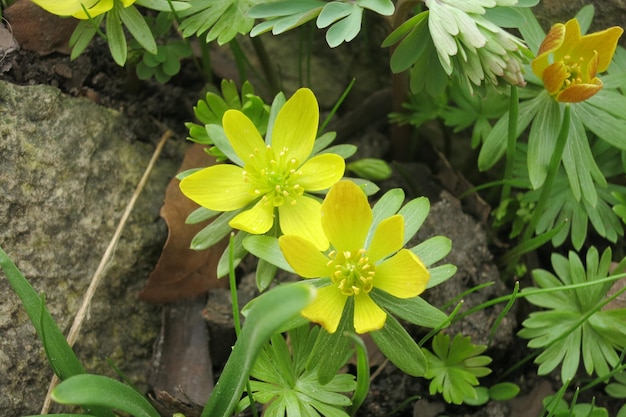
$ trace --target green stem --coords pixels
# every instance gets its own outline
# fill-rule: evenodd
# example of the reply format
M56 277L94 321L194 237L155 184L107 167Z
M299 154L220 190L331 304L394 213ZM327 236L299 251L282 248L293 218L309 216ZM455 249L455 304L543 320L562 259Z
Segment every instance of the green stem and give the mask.
M523 236L523 240L528 240L534 233L548 201L549 196L552 191L552 187L561 163L562 157L569 133L571 113L568 103L564 109L562 124L549 165L545 181L543 185L539 200L535 208L529 224Z
M517 129L519 110L519 101L517 87L512 85L511 84L510 93L510 103L508 123L508 130L506 156L506 162L502 192L500 202L505 201L510 196L511 188L511 182L513 175L513 169L516 147Z

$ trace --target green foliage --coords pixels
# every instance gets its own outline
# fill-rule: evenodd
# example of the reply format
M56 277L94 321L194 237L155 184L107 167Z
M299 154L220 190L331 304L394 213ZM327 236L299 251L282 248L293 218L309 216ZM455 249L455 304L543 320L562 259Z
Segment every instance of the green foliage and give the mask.
M450 341L450 335L440 332L433 338L432 345L433 352L423 348L428 364L428 370L425 377L431 380L429 387L430 394L442 393L444 400L449 403L462 404L465 399L477 399L477 394L475 386L479 385L478 377L486 376L492 371L486 367L493 360L489 357L481 354L488 348L483 345L475 345L471 343L471 339L458 334Z
M601 309L612 297L606 298L613 281L604 279L608 276L611 259L611 251L608 247L600 257L596 248L591 246L586 255L586 268L576 253L570 251L568 258L554 253L551 260L556 275L542 269L535 269L532 274L537 286L542 289L553 289L557 292L532 293L533 288L526 289L522 293L531 292L525 297L529 302L547 310L532 313L522 324L524 328L518 333L521 338L530 339L528 347L544 350L534 361L539 365L538 374L543 375L549 373L561 364L561 379L566 381L574 377L579 367L582 351L582 360L587 373L591 375L594 371L601 376L606 374L620 362L615 349L623 350L626 346L626 336L622 330L625 323L626 309ZM559 286L581 284L579 288L558 291Z
M200 124L189 122L184 125L190 130L188 140L210 146L207 152L211 155L216 157L218 161L224 161L228 159L238 158L234 152L225 153L216 142L223 145L228 143L221 128L223 114L230 109L241 110L254 124L262 136L267 130L270 109L259 96L255 95L254 89L248 81L244 82L239 93L234 81L222 80L221 87L221 96L211 91L207 92L204 99L199 100L194 108L194 113Z
M256 359L262 351L267 342L282 326L298 316L300 312L315 296L315 290L312 286L301 283L280 285L256 298L251 306L239 337L219 379L200 417L226 417L231 415L238 403Z
M619 399L626 399L626 372L622 371L617 373L613 375L615 382L609 383L605 388L606 393L610 395L611 397Z
M494 385L488 388L481 386L475 387L476 398L464 398L463 403L474 406L480 406L485 404L491 400L496 401L506 401L514 398L520 393L520 388L518 385L508 382L502 382Z
M234 39L237 34L247 34L253 26L254 19L248 15L249 10L255 5L261 3L261 0L199 0L191 3L191 7L180 12L179 16L182 20L180 29L185 37L189 37L194 35L200 37L206 33L205 42L208 43L216 40L219 45L224 45Z
M65 404L80 405L86 408L93 406L98 406L113 410L119 410L124 411L136 417L157 417L161 416L145 397L133 388L121 382L104 376L88 374L83 374L70 377L59 384L53 391L51 396L53 400L61 404Z
M267 406L264 411L264 415L270 417L299 416L315 416L320 414L331 417L347 417L346 408L351 405L351 400L345 395L355 390L356 383L352 374L335 374L328 383L322 385L317 378L317 370L323 363L317 363L311 367L306 367L320 331L319 327L311 327L307 324L288 331L288 341L280 334L273 335L270 343L266 345L258 357L250 373L251 378L250 385L254 400ZM246 396L239 403L238 412L250 405L250 399Z
M559 417L609 417L608 410L605 408L596 406L595 404L583 403L577 403L575 397L573 400L571 405L568 405L566 401L558 397L558 394L548 396L543 399L544 413L542 416Z
M165 38L165 43L157 45L157 50L156 54L145 51L142 54L141 61L137 63L136 70L138 78L145 80L154 77L159 83L166 83L175 75L180 71L181 66L180 61L184 58L191 56L192 52L190 47L186 42L175 39L169 39L166 35L170 32L174 18L173 14L169 12L162 12L157 15L156 19L147 19L155 38ZM135 46L133 42L131 46Z
M347 163L346 169L355 173L358 177L375 181L388 179L392 173L391 167L383 160L376 158L365 158L359 160Z
M611 242L617 242L619 237L624 235L624 227L619 215L619 197L626 194L626 187L608 182L603 188L593 183L583 182L583 188L576 191L572 187L564 167L560 167L554 180L553 191L547 195L546 209L542 212L535 229L536 234L546 233L558 227L563 226L552 238L552 244L558 247L565 243L569 237L574 248L580 249L588 238L589 224L601 236ZM496 219L496 225L512 224L510 237L516 237L530 221L532 213L541 198L542 189L532 190L526 165L527 146L523 143L518 143L514 163L514 184L519 191L516 195L501 202L494 212ZM617 177L622 168L619 164L619 151L602 141L595 139L588 144L591 154L590 158L598 164L602 177ZM565 154L569 154L570 148L567 144ZM579 154L580 159L585 154ZM595 202L589 202L593 198Z
M316 24L319 29L327 28L326 41L331 48L335 47L344 42L349 42L355 38L361 30L362 18L364 9L368 9L385 16L391 16L395 9L392 0L357 0L352 2L342 1L335 1L327 2L312 0L285 0L261 4L252 8L248 15L258 19L266 19L251 30L250 35L254 37L271 30L274 35L283 33L316 18Z

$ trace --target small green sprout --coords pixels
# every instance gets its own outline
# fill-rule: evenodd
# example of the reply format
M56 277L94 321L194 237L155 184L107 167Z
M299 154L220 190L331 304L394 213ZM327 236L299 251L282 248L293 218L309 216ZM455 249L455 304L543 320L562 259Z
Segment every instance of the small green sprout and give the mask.
M449 403L462 404L465 399L477 399L477 393L475 387L479 385L478 377L486 376L492 372L487 366L492 360L489 356L481 355L488 347L484 345L475 345L471 343L471 338L457 334L450 342L450 335L443 333L438 333L434 338L432 344L433 352L423 348L428 364L428 370L424 376L431 380L429 387L430 394L442 393L444 400Z

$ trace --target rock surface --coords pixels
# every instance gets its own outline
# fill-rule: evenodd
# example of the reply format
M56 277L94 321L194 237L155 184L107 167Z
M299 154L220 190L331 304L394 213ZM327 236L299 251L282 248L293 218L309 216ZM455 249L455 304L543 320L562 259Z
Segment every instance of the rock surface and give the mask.
M138 141L127 127L130 122L119 113L99 106L85 99L67 97L55 88L44 85L21 87L0 81L0 218L0 244L39 293L45 293L47 306L63 332L67 333L92 276L125 208L153 152L153 146ZM114 372L105 360L110 360L141 387L145 387L146 372L161 319L159 308L138 301L137 296L156 261L166 236L165 224L158 217L166 185L179 164L162 157L158 162L126 226L101 285L97 291L75 349L87 370L112 376ZM38 340L22 306L0 270L0 293L4 294L0 308L0 416L9 417L38 414L52 375ZM169 153L181 153L170 149L176 144L170 142L167 147Z

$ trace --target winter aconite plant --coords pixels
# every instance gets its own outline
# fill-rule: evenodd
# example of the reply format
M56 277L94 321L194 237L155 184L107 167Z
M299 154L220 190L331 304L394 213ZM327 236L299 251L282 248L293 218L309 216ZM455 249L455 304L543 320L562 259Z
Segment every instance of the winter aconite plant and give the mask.
M532 303L547 310L532 313L523 323L524 328L519 333L520 337L529 339L528 346L544 350L534 361L539 365L539 374L546 374L561 364L561 376L564 381L572 379L578 370L581 359L587 374L605 375L620 362L618 353L626 348L626 335L623 331L626 309L604 309L608 302L617 296L608 297L607 292L613 284L612 279L607 280L612 253L610 249L605 250L601 257L594 246L587 251L586 267L575 252L570 252L567 258L558 254L552 254L552 264L556 275L546 270L533 270L533 278L540 289L557 289L563 286L572 286L570 289L532 294L533 288L525 290L531 293L525 298Z
M478 406L516 396L521 388L494 375L491 387L481 386L494 357L493 371L510 375L560 373L560 378L549 378L557 394L543 398L544 416L606 416L608 409L592 400L578 403L578 393L605 383L608 396L625 397L626 312L618 283L626 270L624 234L626 219L626 76L626 51L618 45L624 30L618 26L590 30L595 9L589 4L572 17L543 28L533 13L536 0L32 0L48 12L79 20L70 42L73 59L86 50L95 36L105 40L116 64L131 67L141 80L187 82L187 71L196 71L205 82L193 111L196 119L187 123L188 139L202 145L215 162L177 174L183 195L198 205L185 222L203 225L188 244L195 251L207 250L230 236L228 247L214 266L219 277L229 276L237 340L200 417L227 417L242 411L273 417L356 416L369 393L370 365L365 340L377 351L398 370L418 379L422 395L445 402L446 415L464 414L456 406ZM118 380L87 373L49 314L45 304L1 249L0 264L26 309L61 384L51 394L57 403L81 405L93 417L113 417L113 409L143 417L160 416L145 396ZM361 159L351 159L358 151L344 132L368 138L370 116L343 111L354 80L342 94L329 75L322 82L331 95L318 100L319 81L311 81L311 60L319 50L314 30L320 29L331 54L351 54L362 49L341 47L361 37L381 54L366 52L373 63L383 55L393 76L380 95L368 89L359 108L381 108L381 97L390 102L391 121L411 128L375 127L376 133L389 138L383 157L366 148ZM481 260L464 268L463 284L478 279L459 295L440 290L446 300L434 301L432 288L454 277L457 267L443 261L455 245L461 249L454 259L462 259L468 244L437 235L438 225L428 224L423 242L415 237L430 213L430 201L415 190L435 189L394 159L428 165L446 189L487 226L500 275ZM482 330L494 335L509 313L522 316L512 333L527 341L527 349L514 340L516 355L489 353L506 347L473 344L469 336L452 332L459 320L498 303L507 303L499 315ZM290 36L297 36L298 69L295 78L263 43L271 36ZM239 266L255 270L257 297L239 310L237 288ZM469 296L498 281L511 291L472 307ZM237 69L238 81L214 81L228 53ZM552 266L529 267L526 254L539 261L549 259ZM497 358L519 358L518 365Z

